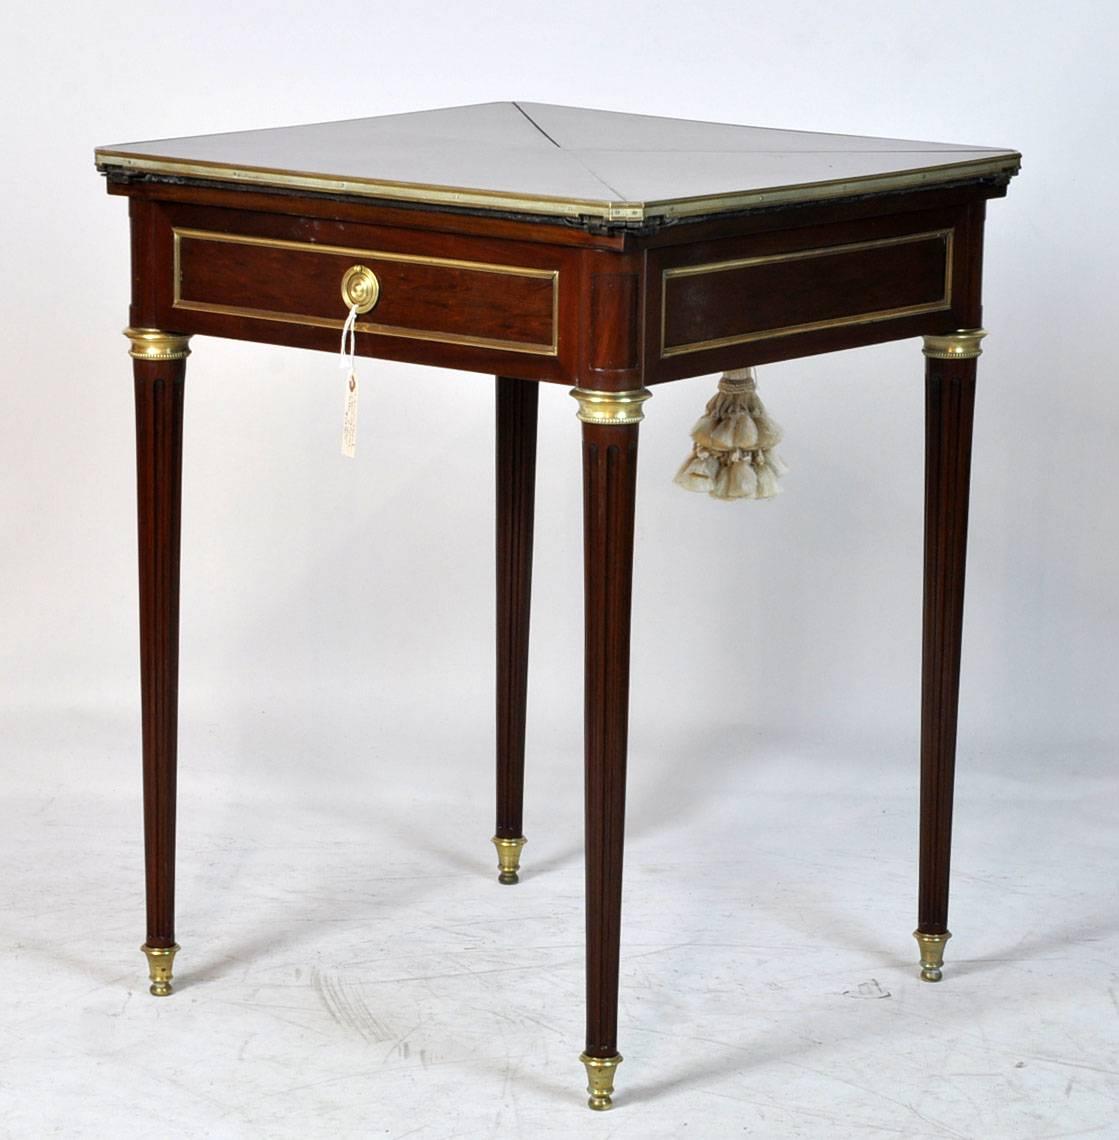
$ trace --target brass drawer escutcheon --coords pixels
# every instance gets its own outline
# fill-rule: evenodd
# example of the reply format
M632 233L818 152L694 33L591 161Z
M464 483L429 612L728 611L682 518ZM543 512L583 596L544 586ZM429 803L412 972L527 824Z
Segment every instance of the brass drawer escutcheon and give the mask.
M363 314L371 310L377 303L380 293L380 283L375 273L364 265L354 265L344 273L341 283L341 295L348 308L355 308L358 314Z

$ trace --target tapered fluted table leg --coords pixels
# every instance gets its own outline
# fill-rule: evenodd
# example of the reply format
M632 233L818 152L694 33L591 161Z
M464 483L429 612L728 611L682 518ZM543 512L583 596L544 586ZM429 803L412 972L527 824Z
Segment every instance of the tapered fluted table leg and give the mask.
M184 378L189 338L152 329L126 329L131 344L135 383L143 774L147 913L147 939L142 949L148 958L152 995L165 996L171 993L172 963L176 950L174 920L181 478Z
M518 880L520 853L526 842L523 831L523 803L529 632L533 549L538 382L497 376L496 387L496 611L497 618L496 691L496 827L493 842L498 854L500 883L515 884Z
M647 391L607 393L576 389L583 429L585 589L585 829L587 977L587 1044L581 1058L587 1069L590 1108L601 1110L611 1107L614 1072L621 1059L616 1048L628 718L630 625L638 428Z
M917 940L921 959L921 977L928 981L940 981L945 943L951 936L947 926L952 822L972 434L977 359L983 330L965 330L946 336L925 336L926 376L926 468L919 887Z

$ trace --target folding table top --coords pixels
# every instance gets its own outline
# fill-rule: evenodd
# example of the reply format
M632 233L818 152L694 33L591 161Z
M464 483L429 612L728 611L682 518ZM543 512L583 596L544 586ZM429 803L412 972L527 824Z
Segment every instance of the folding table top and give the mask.
M324 123L106 146L94 152L101 171L171 179L257 185L507 213L598 218L613 222L646 222L655 218L694 217L786 203L815 201L1009 176L1017 172L1021 155L1008 149L730 125L534 103L493 103Z

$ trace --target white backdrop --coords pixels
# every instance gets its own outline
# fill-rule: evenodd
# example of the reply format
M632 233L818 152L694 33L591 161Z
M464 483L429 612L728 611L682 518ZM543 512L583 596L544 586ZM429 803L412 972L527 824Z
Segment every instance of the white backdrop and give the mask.
M96 771L99 791L133 808L138 756L132 388L125 339L129 283L126 202L107 198L91 157L95 145L513 98L772 126L1015 147L1024 153L1023 172L988 210L984 357L980 360L960 742L967 771L1046 774L1114 756L1117 739L1119 395L1114 366L1117 283L1115 7L1106 2L1034 3L592 3L193 4L11 5L3 45L4 166L0 452L0 795L67 793ZM376 756L377 782L407 781L401 801L419 811L443 771L471 770L473 855L488 867L492 682L492 379L365 360L358 460L339 457L342 380L329 355L196 338L188 368L183 549L182 762L209 771L214 795L279 797L350 785ZM923 362L917 341L761 368L760 392L787 435L785 494L772 503L728 505L680 492L670 482L714 378L658 387L642 430L634 620L634 795L670 818L682 764L752 739L848 759L852 789L873 779L857 758L876 749L900 769L915 763L919 687ZM529 744L567 790L564 850L577 849L581 734L581 559L578 425L564 389L542 392ZM136 882L118 905L124 938L142 934ZM545 830L530 756L528 835Z

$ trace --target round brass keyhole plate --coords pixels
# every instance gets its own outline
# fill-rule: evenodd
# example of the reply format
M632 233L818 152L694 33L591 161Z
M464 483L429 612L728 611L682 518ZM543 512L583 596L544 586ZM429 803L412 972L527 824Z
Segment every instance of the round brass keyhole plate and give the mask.
M341 295L347 307L354 307L360 315L369 311L377 304L380 292L380 283L375 273L367 267L355 264L344 273L341 283Z

